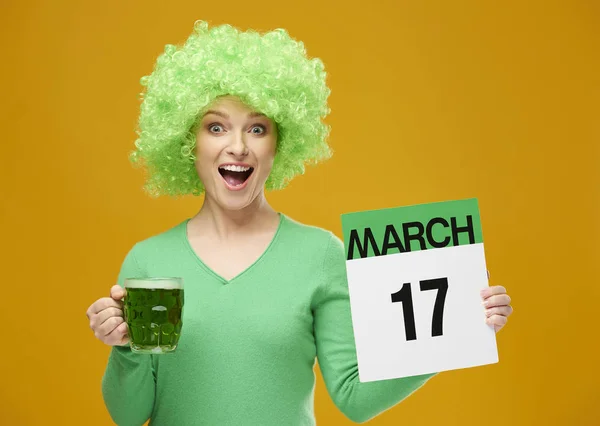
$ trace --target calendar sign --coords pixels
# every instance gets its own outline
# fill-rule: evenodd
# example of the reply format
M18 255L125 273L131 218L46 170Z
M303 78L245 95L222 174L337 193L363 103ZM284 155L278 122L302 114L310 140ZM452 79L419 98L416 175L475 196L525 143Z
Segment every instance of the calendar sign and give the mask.
M360 381L365 382L405 377L484 365L499 362L494 328L486 324L480 291L488 286L488 281L478 203L475 198L352 213L341 215L346 257L346 266Z

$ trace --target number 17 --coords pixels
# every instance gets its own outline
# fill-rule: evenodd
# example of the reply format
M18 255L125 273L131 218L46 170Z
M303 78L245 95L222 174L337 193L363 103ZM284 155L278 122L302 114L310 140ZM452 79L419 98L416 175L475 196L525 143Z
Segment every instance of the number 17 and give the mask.
M432 336L439 336L443 335L443 317L445 300L448 288L448 281L447 277L419 281L421 291L438 290L434 306L432 322ZM397 292L391 295L392 303L399 302L403 303L403 310L406 338L408 341L417 339L416 335L415 318L413 304L411 287L410 283L404 283L402 288Z

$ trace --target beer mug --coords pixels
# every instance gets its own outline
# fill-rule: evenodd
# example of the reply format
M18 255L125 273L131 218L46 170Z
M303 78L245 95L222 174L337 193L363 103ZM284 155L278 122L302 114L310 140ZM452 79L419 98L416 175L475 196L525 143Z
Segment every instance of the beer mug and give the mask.
M124 286L127 292L124 301L124 317L129 329L130 347L133 352L140 353L160 354L172 352L177 348L182 327L182 317L184 301L183 279L175 278L128 278L124 280Z

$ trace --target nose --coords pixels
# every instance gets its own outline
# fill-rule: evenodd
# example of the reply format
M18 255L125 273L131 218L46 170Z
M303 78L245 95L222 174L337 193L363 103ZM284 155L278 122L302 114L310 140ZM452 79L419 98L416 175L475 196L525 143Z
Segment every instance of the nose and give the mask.
M244 133L240 132L235 134L232 138L230 143L227 149L228 154L237 157L245 157L248 153L248 147L245 140Z

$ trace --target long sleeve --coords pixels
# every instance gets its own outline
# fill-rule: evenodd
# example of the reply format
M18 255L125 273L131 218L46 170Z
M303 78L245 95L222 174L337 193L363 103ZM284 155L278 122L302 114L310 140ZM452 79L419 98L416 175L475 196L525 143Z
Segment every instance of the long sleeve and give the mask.
M149 418L153 410L155 394L155 379L152 364L152 355L132 353L129 346L114 346L111 351L102 381L102 392L105 404L114 422L120 426L139 426L144 424ZM122 286L125 278L143 275L143 271L139 267L134 256L134 247L126 256L122 265L117 282Z
M314 307L315 322L314 326L318 361L327 390L337 407L352 421L362 423L376 416L397 404L426 383L434 374L423 375L405 378L363 383L359 382L357 360L350 308L343 242L332 234L325 256L321 279L322 285Z

